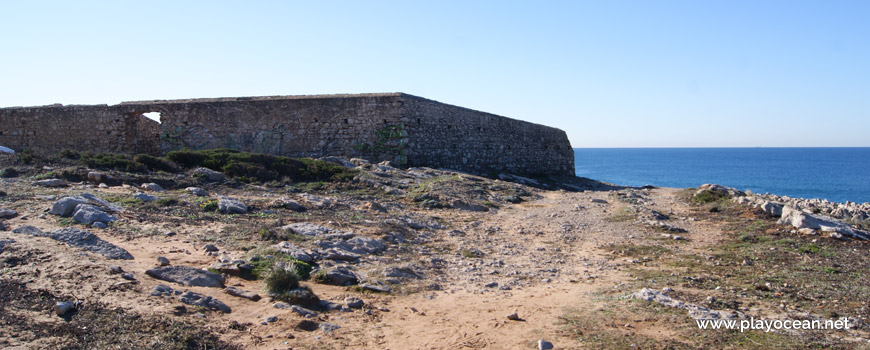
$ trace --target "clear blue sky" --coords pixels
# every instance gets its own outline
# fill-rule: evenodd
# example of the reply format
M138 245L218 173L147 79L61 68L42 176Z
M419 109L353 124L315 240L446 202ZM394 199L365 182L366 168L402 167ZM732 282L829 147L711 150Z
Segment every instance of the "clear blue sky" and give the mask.
M870 1L427 1L57 1L0 1L0 106L114 103L132 100L207 97L377 92L404 92L444 102L565 129L574 147L744 147L767 146L870 146Z

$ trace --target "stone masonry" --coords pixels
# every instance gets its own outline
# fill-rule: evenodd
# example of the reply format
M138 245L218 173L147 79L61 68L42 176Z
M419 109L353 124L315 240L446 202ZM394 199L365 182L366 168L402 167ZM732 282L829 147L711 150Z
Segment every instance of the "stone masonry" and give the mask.
M423 166L452 169L482 174L498 172L532 175L574 175L573 151L564 131L558 129L446 104L402 93L253 97L125 102L117 105L55 105L35 107L0 108L0 144L19 151L26 150L41 153L54 153L65 149L88 152L145 153L157 155L181 148L197 149L225 148L295 157L343 156L363 158L374 162L389 160L404 166ZM160 114L160 123L142 116L153 111Z

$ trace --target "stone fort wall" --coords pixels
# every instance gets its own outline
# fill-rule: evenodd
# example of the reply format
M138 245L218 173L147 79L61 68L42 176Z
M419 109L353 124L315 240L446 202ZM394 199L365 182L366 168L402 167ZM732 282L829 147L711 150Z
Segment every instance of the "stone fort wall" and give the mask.
M504 172L519 174L545 174L574 175L573 151L564 131L553 128L450 105L402 93L376 94L254 97L124 102L117 105L58 105L35 107L0 108L0 144L17 150L51 153L66 149L81 151L162 154L180 148L200 149L225 148L297 157L346 156L364 158L374 162L389 160L407 166L422 166L453 169L477 173ZM160 113L160 123L142 116L153 112Z

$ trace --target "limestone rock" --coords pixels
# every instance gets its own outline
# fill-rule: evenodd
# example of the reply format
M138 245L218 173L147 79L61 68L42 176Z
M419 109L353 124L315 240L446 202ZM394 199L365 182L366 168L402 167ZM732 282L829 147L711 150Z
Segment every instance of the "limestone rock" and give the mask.
M149 195L145 193L141 192L137 192L133 197L144 202L150 202L155 200L158 198L155 196Z
M365 305L362 299L354 297L346 297L344 301L348 308L352 308L357 309L361 308Z
M252 301L258 301L261 299L260 295L253 292L230 286L223 290L228 294L239 297L251 300Z
M236 199L228 197L221 197L218 204L218 209L221 213L230 214L246 214L249 208L242 202Z
M87 199L77 196L72 197L66 197L61 199L54 203L49 213L50 214L65 217L71 216L75 210L76 206L88 203Z
M225 174L203 167L199 168L195 169L192 173L195 178L199 178L208 182L221 182L225 181Z
M147 275L157 279L177 283L186 286L211 287L223 287L226 279L223 275L188 266L176 266L165 266L150 269L146 271Z
M95 206L87 204L78 204L72 217L75 221L83 224L90 225L97 222L106 223L112 222L118 220L113 216L112 216Z
M763 211L769 215L775 217L781 217L783 210L783 205L781 204L768 201L765 201L758 207ZM738 198L744 198L743 196Z
M801 230L805 228L827 232L833 232L853 238L865 240L870 239L870 233L857 229L846 223L827 216L810 214L800 210L791 206L784 206L782 210L782 216L778 222L779 224L790 225Z
M0 219L10 219L15 217L19 215L18 214L17 211L8 209L0 209Z
M165 191L161 186L155 183L146 183L140 187L144 190L155 192L161 192Z
M308 318L315 317L319 314L316 311L310 310L297 305L292 305L291 307L290 305L290 310L302 316Z
M54 188L65 187L66 185L65 181L64 181L60 179L47 179L43 180L40 180L32 182L31 185L43 187L50 187Z
M272 204L272 208L284 208L298 212L302 212L306 210L304 206L297 202L291 199L287 198L280 198Z
M209 195L208 191L198 187L187 187L185 190L191 194L198 196L204 197L205 196L209 196Z
M326 283L340 286L353 285L358 283L358 278L354 272L347 268L343 267L336 267L326 272L324 276Z
M293 224L286 225L281 228L282 229L301 236L314 237L326 235L330 233L332 230L326 227L314 224L308 223L291 223Z
M157 262L158 266L166 266L170 265L170 262L168 258L160 256L160 257L157 258Z
M205 307L214 310L218 310L224 313L231 313L231 308L219 300L213 297L190 291L187 291L178 296L178 300L186 304L191 305Z
M25 234L33 236L46 236L43 231L33 226L28 225L24 225L12 230L13 233Z
M313 257L309 253L293 244L289 242L284 241L275 245L275 248L282 253L290 256L297 260L302 261L307 263L314 261Z

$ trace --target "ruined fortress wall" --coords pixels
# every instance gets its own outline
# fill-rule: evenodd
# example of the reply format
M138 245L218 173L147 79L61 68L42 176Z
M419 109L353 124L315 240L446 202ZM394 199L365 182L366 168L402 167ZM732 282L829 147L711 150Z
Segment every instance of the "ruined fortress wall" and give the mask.
M379 160L385 156L376 152L367 155L354 149L354 145L375 142L375 130L386 124L399 123L399 94L343 95L331 97L305 98L228 98L224 99L159 101L126 103L121 105L139 113L160 112L160 153L183 148L200 149L227 148L250 152L268 153L294 157L311 157L334 156L363 157Z
M0 109L0 144L15 149L49 153L67 149L79 151L162 154L180 148L201 149L226 148L296 157L346 156L364 158L374 162L389 160L405 166L424 166L462 170L476 173L505 172L521 174L573 174L573 151L564 132L557 129L445 104L401 93L377 94L257 97L127 102L117 105L21 107ZM143 113L160 113L160 124L145 117Z
M65 149L98 152L122 152L147 153L155 151L154 135L157 136L158 123L126 112L116 106L96 105L73 105L69 106L53 105L40 107L21 107L0 109L0 144L20 150L29 150L41 153L57 152Z
M559 129L504 117L407 95L403 100L407 120L406 128L408 135L408 166L423 165L453 169L462 169L483 174L495 171L522 174L549 174L574 175L574 154L565 132Z

